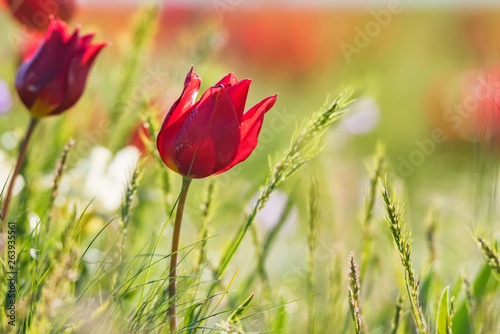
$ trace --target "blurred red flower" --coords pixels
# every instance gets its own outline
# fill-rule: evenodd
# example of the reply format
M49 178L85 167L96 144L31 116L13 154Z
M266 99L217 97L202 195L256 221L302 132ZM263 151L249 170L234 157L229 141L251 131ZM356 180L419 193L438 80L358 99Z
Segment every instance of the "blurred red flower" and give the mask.
M71 36L65 23L59 20L52 20L44 39L36 51L29 54L18 70L15 81L15 86L22 101L33 117L37 118L60 114L74 105L79 99L83 93L89 71L98 54L107 43L90 44L94 34L85 35L80 37L78 28Z
M127 144L135 147L139 151L141 155L145 155L149 154L148 146L150 145L151 141L148 133L149 131L148 127L149 127L148 123L142 122L140 124L136 125L132 131L129 139Z
M475 142L497 149L500 144L500 65L486 70L476 69L471 69L458 74L451 75L447 74L436 78L435 82L429 87L429 115L432 126L443 130L448 139L460 139Z
M222 78L217 84L207 90L199 101L195 103L201 81L192 68L186 78L183 92L178 100L174 104L165 118L157 139L157 146L161 157L168 167L174 171L186 177L193 178L202 178L226 171L247 158L255 148L265 114L274 104L277 96L271 96L265 99L244 114L244 110L251 79L238 80L232 72Z
M68 22L75 13L76 5L74 0L2 0L6 3L14 17L20 22L31 29L41 30L45 30L48 26L52 17Z
M477 136L479 140L485 144L491 145L500 143L500 66L486 71L475 71L469 76L469 80L465 83L462 95L462 103L469 112L473 114L477 125Z

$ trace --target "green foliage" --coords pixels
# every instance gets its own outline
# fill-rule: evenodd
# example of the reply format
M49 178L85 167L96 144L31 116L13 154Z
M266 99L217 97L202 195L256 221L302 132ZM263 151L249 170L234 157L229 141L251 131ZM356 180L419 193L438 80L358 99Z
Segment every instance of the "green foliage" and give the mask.
M442 294L440 299L439 304L437 315L436 330L437 334L451 334L452 332L451 327L452 329L452 321L451 321L453 309L453 300L450 307L449 294L449 287L447 286L444 290Z

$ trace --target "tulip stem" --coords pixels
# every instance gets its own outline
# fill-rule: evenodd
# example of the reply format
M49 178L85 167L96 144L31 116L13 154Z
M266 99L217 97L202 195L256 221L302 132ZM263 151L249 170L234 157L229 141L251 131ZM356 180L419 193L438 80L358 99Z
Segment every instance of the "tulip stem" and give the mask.
M26 134L20 146L18 156L6 194L4 198L1 214L2 225L1 226L0 231L3 230L3 227L6 217L7 219L9 206L16 178L19 174L26 156L28 144L33 133L35 128L39 121L39 119L35 118L31 118L29 125L27 129Z
M170 259L169 289L169 298L170 302L168 311L170 330L171 334L175 333L177 327L176 314L176 289L177 267L178 253L181 227L184 209L188 191L191 181L189 178L183 178L182 188L177 206L172 242L171 256Z

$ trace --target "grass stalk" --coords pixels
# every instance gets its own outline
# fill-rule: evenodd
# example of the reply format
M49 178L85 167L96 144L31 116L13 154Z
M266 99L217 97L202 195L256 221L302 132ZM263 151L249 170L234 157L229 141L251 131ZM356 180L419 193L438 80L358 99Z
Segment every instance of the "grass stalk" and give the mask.
M483 254L484 259L488 264L496 273L500 275L500 257L498 251L486 237L479 235L476 235L476 240L479 248Z
M313 295L314 283L315 259L318 240L318 230L317 226L318 222L318 216L319 188L317 180L313 178L309 191L308 210L309 217L307 241L308 245L307 268L307 295L310 297ZM308 333L315 333L315 298L309 298L308 301Z
M385 167L385 148L379 143L376 148L376 152L373 158L374 164L371 172L369 190L365 200L362 222L363 244L363 248L361 258L360 278L363 280L367 271L368 265L373 258L372 250L373 246L373 230L372 226L373 216L373 210L376 199L377 183L383 172Z
M56 170L55 170L52 190L51 195L51 199L48 211L48 219L46 224L46 230L48 230L50 226L50 223L53 217L54 213L53 208L55 199L56 199L59 193L59 188L64 172L66 171L67 165L68 156L71 149L75 143L74 139L70 138L68 142L64 147L56 166Z
M403 216L403 211L398 202L395 196L390 196L386 181L384 185L381 184L381 193L386 212L386 219L392 234L393 239L393 243L398 253L405 272L405 282L406 288L412 308L413 316L416 324L419 329L421 334L428 334L427 324L419 303L419 284L415 276L412 264L412 240L411 233L406 232L406 227Z
M35 118L31 118L24 138L21 143L19 150L18 156L7 191L2 204L3 204L1 212L0 217L2 221L0 227L0 233L2 232L6 220L8 216L8 213L15 181L20 172L26 156L29 143L36 126L39 122L39 119Z
M350 308L354 326L355 332L358 334L366 332L364 326L363 319L361 314L360 295L360 289L359 272L357 264L355 261L353 252L351 251L349 261L349 272L348 277L349 279L348 292Z

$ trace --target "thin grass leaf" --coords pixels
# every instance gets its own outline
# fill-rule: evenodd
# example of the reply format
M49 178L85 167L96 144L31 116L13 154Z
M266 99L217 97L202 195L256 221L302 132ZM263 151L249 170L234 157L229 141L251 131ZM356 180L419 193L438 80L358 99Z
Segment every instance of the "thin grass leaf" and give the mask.
M449 285L443 291L440 299L437 313L436 330L436 334L451 334L450 311L448 292L449 292Z
M238 322L252 300L254 296L254 293L252 293L235 311L231 314L227 321L228 322Z
M319 216L318 210L320 196L319 191L319 187L317 179L313 178L309 190L308 207L309 215L307 241L308 245L307 268L307 294L312 296L314 284L314 275L316 250L318 242L318 232L317 228ZM315 300L311 298L308 304L308 331L311 333L315 332L316 317Z

